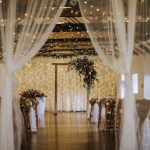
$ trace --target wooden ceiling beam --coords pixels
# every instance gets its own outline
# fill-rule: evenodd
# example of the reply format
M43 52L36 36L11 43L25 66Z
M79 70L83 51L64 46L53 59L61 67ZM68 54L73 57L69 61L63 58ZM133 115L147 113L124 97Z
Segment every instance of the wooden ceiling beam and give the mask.
M55 28L54 28L53 32L79 32L83 31L81 32L86 31L86 29L85 24L81 23L75 23L77 24L73 23L75 24L71 23L66 23L62 24L56 24Z
M95 51L95 49L93 48L75 48L73 49L69 48L71 49L67 48L69 49L65 49L61 48L63 49L48 49L45 51L49 52L53 52L51 51L55 52L59 52L64 51L62 52L67 51L65 52L70 51L77 51L84 50L87 51L85 50L89 51L87 50L91 51ZM44 49L42 49L38 52L44 51Z
M67 42L91 42L90 38L71 38L69 39L48 39L46 43L51 43L62 42L60 43Z

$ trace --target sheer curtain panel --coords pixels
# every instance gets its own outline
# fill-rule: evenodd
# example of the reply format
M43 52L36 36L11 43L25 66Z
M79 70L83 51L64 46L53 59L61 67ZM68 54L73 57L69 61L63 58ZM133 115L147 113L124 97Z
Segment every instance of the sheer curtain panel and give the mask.
M13 124L12 103L12 85L13 73L20 68L30 60L41 48L48 38L58 20L61 13L66 2L66 0L0 0L0 38L1 62L2 62L0 71L6 76L1 76L3 83L0 87L3 87L1 93L1 97L2 97L1 101L0 114L0 150L16 150L14 146Z
M84 21L90 37L93 44L97 52L100 59L108 66L115 71L119 73L124 73L126 77L125 86L126 90L125 93L125 97L123 101L123 112L122 121L120 146L120 150L137 150L138 148L137 132L138 120L136 109L135 100L132 90L132 87L130 73L130 69L132 61L132 57L134 45L134 36L135 30L136 12L137 0L93 0L78 0Z

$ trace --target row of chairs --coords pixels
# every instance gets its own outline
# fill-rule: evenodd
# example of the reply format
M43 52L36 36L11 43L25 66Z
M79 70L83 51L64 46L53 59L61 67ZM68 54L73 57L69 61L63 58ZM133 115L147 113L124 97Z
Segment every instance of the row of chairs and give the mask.
M105 106L106 120L106 127L105 131L114 131L119 129L121 120L121 107L120 103L119 103L117 111L116 110L116 98L104 98L98 101L96 100L98 99L92 99L92 101L90 101L90 102L93 107L96 102L99 106L99 119L98 126L100 126L101 122L101 111L103 106Z

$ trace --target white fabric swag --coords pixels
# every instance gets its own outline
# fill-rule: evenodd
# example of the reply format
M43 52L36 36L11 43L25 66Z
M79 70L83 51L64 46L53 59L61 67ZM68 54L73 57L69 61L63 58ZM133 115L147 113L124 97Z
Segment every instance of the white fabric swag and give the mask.
M31 0L27 1L13 0L9 0L5 1L0 1L0 41L1 45L0 49L2 50L2 62L0 70L1 77L0 81L4 81L0 83L1 90L1 94L2 100L1 98L0 117L0 150L16 150L14 146L13 122L12 107L12 98L13 100L12 85L13 73L20 68L30 60L40 49L44 44L48 38L58 20L61 13L66 2L66 0Z
M135 100L132 90L132 86L130 74L130 69L132 61L132 57L134 45L134 36L135 30L136 12L137 0L130 0L126 1L126 6L123 0L88 0L82 1L84 0L78 0L84 21L90 37L93 44L97 52L100 59L108 66L115 71L119 73L123 73L126 75L125 88L127 89L125 92L125 97L123 101L123 112L121 132L120 150L137 150L138 148L137 131L138 121L136 109ZM127 21L125 20L127 17Z
M83 86L83 83L81 78L74 70L70 71L67 71L68 66L60 66L58 69L58 100L57 107L58 111L84 111L86 110L87 100L86 96L87 94L86 90Z

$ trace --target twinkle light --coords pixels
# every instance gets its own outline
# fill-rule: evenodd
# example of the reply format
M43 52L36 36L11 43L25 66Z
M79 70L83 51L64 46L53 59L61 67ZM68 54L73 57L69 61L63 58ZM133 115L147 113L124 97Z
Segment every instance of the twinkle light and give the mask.
M106 13L107 12L103 12L102 15L104 16Z
M78 15L79 12L78 11L74 14Z
M18 89L20 92L29 89L35 89L39 90L43 92L48 96L47 99L47 105L46 107L50 109L49 107L53 107L54 99L55 87L54 89L55 81L55 73L54 66L50 63L55 62L60 62L64 63L65 62L69 62L70 59L62 59L58 60L51 58L38 57L33 59L15 74L20 84L19 89ZM97 74L98 82L96 82L94 87L91 92L91 97L97 97L102 96L100 97L105 97L109 95L115 96L116 92L116 88L115 81L117 77L117 74L108 69L98 58L99 57L90 57L91 60L94 60L94 62L98 75ZM58 91L60 96L62 90L60 89L63 87L67 93L68 89L68 84L70 84L71 89L76 89L77 91L77 85L79 85L82 92L82 98L83 103L86 103L86 90L82 87L82 83L80 83L80 78L76 72L72 72L72 71L68 73L65 72L66 66L62 67L61 65L58 70L59 77L60 77L58 81ZM69 83L65 85L65 81L67 83L67 78L71 79ZM70 93L70 98L73 99L71 95ZM64 81L60 80L64 79Z

